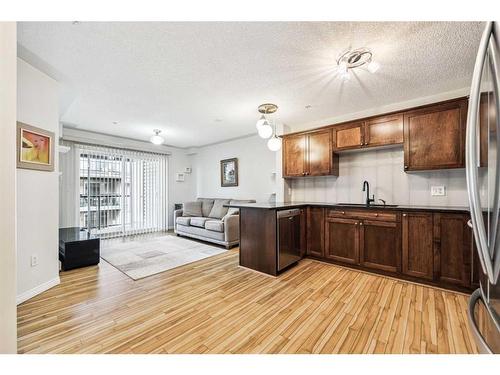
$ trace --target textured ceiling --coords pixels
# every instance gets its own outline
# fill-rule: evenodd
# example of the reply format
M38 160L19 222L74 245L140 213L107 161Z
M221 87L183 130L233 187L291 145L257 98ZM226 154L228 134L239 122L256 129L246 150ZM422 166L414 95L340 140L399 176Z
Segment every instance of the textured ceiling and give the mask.
M305 123L462 88L468 86L483 25L479 23L455 22L373 22L252 22L162 23L84 22L79 24L52 22L20 22L18 26L19 56L61 82L61 121L68 126L144 140L148 140L155 128L161 129L170 145L184 147L204 145L253 133L258 115L256 108L260 103L273 102L279 105L278 119L293 128ZM336 57L348 47L369 47L382 68L374 75L362 69L347 83L335 77Z

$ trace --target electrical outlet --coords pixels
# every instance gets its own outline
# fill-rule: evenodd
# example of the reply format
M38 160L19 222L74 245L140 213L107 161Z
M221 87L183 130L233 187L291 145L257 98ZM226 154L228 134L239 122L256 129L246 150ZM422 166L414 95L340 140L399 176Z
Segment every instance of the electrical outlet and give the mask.
M38 265L38 256L36 255L32 255L31 258L31 267L34 267Z
M445 186L431 186L431 195L434 196L444 196L446 195L446 191Z

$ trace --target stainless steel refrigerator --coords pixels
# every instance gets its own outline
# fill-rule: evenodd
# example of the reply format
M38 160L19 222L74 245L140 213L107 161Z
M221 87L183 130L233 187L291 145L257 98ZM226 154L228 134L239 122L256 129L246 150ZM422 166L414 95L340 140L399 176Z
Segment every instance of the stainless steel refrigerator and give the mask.
M500 243L500 109L499 95L500 77L500 24L496 22L487 22L480 44L475 64L469 100L466 141L466 175L471 218L469 224L473 229L475 243L474 258L479 260L479 287L471 296L469 304L469 324L481 353L500 353Z

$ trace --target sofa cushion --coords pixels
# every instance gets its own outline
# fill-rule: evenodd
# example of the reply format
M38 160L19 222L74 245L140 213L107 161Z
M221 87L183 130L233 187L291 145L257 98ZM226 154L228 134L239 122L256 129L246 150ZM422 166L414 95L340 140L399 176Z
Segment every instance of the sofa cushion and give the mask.
M201 201L202 203L202 216L204 217L208 217L211 211L214 204L214 199L208 198L198 198L197 201Z
M210 219L202 217L192 217L190 223L191 227L192 226L203 228L205 227L205 222Z
M229 203L230 199L215 199L213 207L211 211L210 212L209 217L212 218L220 219L225 216L228 210L228 208L223 206Z
M213 239L219 241L224 241L225 234L222 232L210 231L202 228L191 226L178 225L176 232L182 235L194 235L198 237L195 237L203 240L206 239Z
M229 201L229 204L248 203L254 203L257 201L253 200L237 200L233 199ZM234 215L239 214L239 208L231 207L229 207L228 210L227 215Z
M205 222L205 229L218 232L224 232L224 222L221 220L209 220Z
M194 202L187 202L183 203L183 216L192 216L199 217L203 216L202 213L202 203L201 201L198 201Z
M189 226L190 224L191 217L177 217L176 222L178 224Z

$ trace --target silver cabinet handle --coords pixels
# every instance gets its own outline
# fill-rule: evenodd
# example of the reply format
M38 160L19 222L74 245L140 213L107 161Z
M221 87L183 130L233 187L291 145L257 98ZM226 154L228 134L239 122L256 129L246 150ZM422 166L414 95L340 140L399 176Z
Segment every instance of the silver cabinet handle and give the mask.
M468 220L467 223L467 225L471 228L473 228L471 220Z
M495 285L493 266L490 256L485 226L482 217L482 211L480 203L478 180L477 139L477 123L480 101L482 72L493 28L493 22L487 22L486 26L481 39L479 49L474 68L469 99L469 105L467 117L466 140L466 175L469 201L471 213L471 221L475 239L477 243L477 247L479 258L483 271L491 282Z
M474 312L475 306L478 300L482 299L481 290L477 288L472 294L469 300L468 311L467 310L469 325L474 336L480 352L482 353L493 354L492 350L487 344L477 326Z

